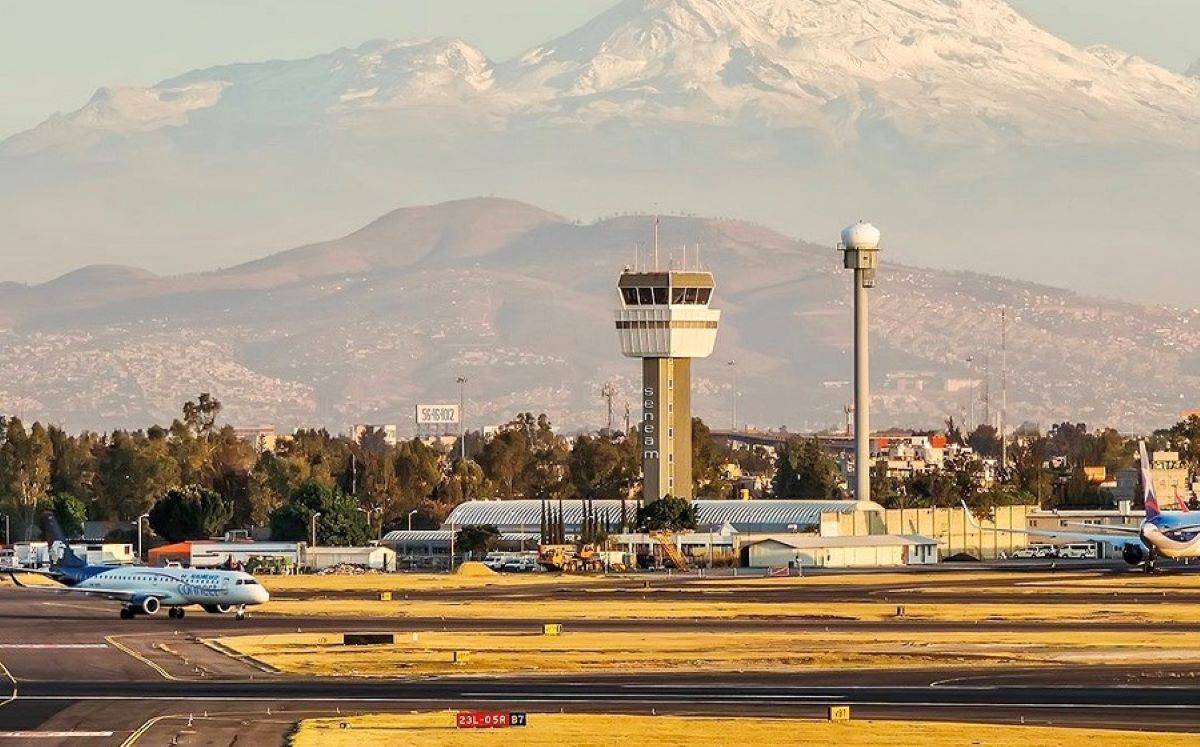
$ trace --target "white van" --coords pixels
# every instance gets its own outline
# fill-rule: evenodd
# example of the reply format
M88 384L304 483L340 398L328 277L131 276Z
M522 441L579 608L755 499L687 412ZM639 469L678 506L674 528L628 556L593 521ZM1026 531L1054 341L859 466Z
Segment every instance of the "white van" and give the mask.
M1038 558L1038 559L1058 557L1058 551L1054 546L1046 544L1031 544L1024 548L1019 549L1013 552L1012 557L1021 559Z
M1059 549L1059 557L1067 559L1096 559L1098 556L1097 548L1094 543L1079 543L1065 545Z

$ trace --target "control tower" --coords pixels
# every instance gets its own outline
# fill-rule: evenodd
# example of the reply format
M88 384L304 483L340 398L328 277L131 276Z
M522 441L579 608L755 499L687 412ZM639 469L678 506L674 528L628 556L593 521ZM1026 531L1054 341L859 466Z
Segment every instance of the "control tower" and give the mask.
M713 351L721 311L709 308L715 285L712 273L698 269L651 270L626 268L620 277L618 285L622 306L616 313L616 328L623 355L643 360L641 443L645 500L649 502L668 496L692 499L691 364L693 358L708 357Z

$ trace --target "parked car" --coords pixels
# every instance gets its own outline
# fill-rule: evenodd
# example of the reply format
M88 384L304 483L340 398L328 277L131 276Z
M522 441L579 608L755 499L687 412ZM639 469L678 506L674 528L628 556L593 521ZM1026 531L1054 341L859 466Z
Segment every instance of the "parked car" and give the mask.
M1058 557L1073 559L1095 559L1098 557L1097 546L1093 543L1079 543L1077 544L1068 544L1059 549Z
M1022 559L1039 558L1037 559L1058 557L1058 551L1054 546L1046 544L1032 544L1013 552L1012 557Z
M534 572L541 569L535 558L525 557L517 557L506 561L501 568L505 572Z

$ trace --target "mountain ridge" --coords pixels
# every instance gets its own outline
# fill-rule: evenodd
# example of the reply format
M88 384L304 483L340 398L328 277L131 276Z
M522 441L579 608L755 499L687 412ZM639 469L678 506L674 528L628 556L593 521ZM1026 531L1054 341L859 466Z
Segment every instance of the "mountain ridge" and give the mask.
M407 423L414 403L451 397L456 376L467 375L472 426L503 421L519 410L547 411L562 428L596 427L600 386L614 381L624 399L636 400L638 366L619 355L612 327L616 276L636 258L647 264L654 217L628 214L584 224L521 202L488 198L389 211L385 228L323 242L327 270L314 275L308 254L280 251L270 273L254 262L218 271L160 278L123 267L113 274L122 282L83 289L70 286L100 269L0 294L0 411L87 428L139 427L171 419L181 401L207 390L223 401L230 422L342 428L353 422ZM963 272L945 272L893 263L885 234L884 261L872 302L877 417L880 426L937 427L945 416L978 416L985 372L998 388L999 308L1008 308L1010 422L1073 420L1135 429L1171 422L1200 378L1200 312L1116 302L1032 283ZM715 272L722 327L713 359L696 362L696 411L711 422L727 423L730 383L722 360L737 360L744 422L804 430L835 426L848 389L851 319L848 282L835 251L740 220L662 215L660 264L700 261ZM509 225L512 233L480 254L473 231L449 230L432 240L414 228L445 224L450 217L465 226ZM440 247L433 257L422 251L395 262L395 238L415 235L417 248ZM337 258L379 258L379 264L336 266ZM1095 351L1102 351L1106 365L1097 369Z
M1077 47L1042 31L1000 0L916 0L821 2L814 0L627 0L574 31L498 62L462 39L377 40L304 59L238 63L182 73L153 86L103 89L82 107L0 142L0 243L10 278L36 281L98 259L170 274L237 265L267 249L297 247L317 236L341 235L399 204L430 204L477 194L509 194L561 214L594 217L628 210L739 215L791 235L818 236L863 214L886 226L905 262L1043 280L1089 293L1188 303L1200 256L1145 242L1167 222L1189 235L1200 229L1191 201L1200 167L1200 82L1107 47Z

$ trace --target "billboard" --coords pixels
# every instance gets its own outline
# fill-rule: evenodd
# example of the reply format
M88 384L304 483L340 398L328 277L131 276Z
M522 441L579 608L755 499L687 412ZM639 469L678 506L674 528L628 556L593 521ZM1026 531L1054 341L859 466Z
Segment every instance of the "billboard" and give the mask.
M459 420L459 405L443 404L418 404L415 409L415 420L418 425L436 425L457 424Z

